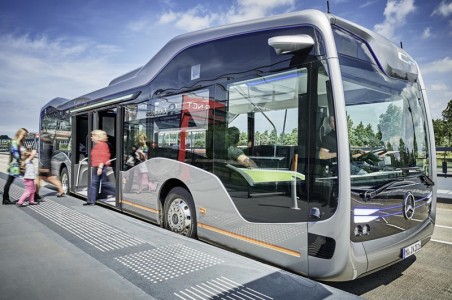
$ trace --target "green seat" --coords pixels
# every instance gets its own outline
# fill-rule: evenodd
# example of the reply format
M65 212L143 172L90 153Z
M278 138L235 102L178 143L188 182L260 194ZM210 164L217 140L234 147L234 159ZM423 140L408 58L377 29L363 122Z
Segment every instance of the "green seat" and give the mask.
M230 164L226 164L227 167L241 175L244 179L248 182L249 186L254 186L260 184L276 182L291 182L292 185L291 194L293 201L292 209L298 209L296 189L296 179L305 180L305 175L294 171L286 170L267 169L249 168L238 168ZM251 194L249 191L249 197Z

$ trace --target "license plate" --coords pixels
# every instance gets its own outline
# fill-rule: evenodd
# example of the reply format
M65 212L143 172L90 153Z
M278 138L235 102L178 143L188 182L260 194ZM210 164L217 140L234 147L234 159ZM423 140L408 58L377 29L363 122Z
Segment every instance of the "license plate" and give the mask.
M422 242L418 241L413 244L402 249L402 255L403 259L404 259L414 254L420 250L421 248L421 243Z

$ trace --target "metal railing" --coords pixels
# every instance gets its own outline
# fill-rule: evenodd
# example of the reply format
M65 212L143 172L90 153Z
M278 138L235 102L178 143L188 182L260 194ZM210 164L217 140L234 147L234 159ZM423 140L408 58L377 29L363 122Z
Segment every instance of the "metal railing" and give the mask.
M23 145L28 149L36 149L37 151L39 139L37 138L27 138L26 140L25 138ZM11 141L11 139L3 139L1 140L0 141L0 152L9 152L10 145Z

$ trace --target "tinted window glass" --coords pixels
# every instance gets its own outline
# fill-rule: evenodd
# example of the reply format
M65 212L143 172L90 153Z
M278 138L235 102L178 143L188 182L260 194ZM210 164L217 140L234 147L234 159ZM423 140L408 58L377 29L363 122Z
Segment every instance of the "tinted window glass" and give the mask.
M174 93L184 89L192 89L197 86L202 85L208 85L215 81L223 81L230 80L234 78L242 78L248 74L254 76L261 73L284 68L300 63L300 57L289 55L277 55L274 49L268 45L268 38L280 35L291 35L308 34L315 37L314 29L307 27L292 28L253 33L230 37L194 46L177 55L163 70L151 84L151 94ZM316 51L322 52L321 42L317 42L318 47L311 50L311 55ZM305 55L304 58L310 57Z

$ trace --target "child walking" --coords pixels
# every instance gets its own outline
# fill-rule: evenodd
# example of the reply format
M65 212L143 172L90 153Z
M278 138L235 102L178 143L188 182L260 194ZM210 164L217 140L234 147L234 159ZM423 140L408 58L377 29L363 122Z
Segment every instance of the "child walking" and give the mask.
M33 150L25 153L25 160L23 160L25 167L25 171L23 179L24 181L25 189L21 197L17 203L18 207L26 207L25 201L29 196L29 205L36 205L40 203L34 201L35 193L35 168L33 163L33 159L36 154L36 150Z

